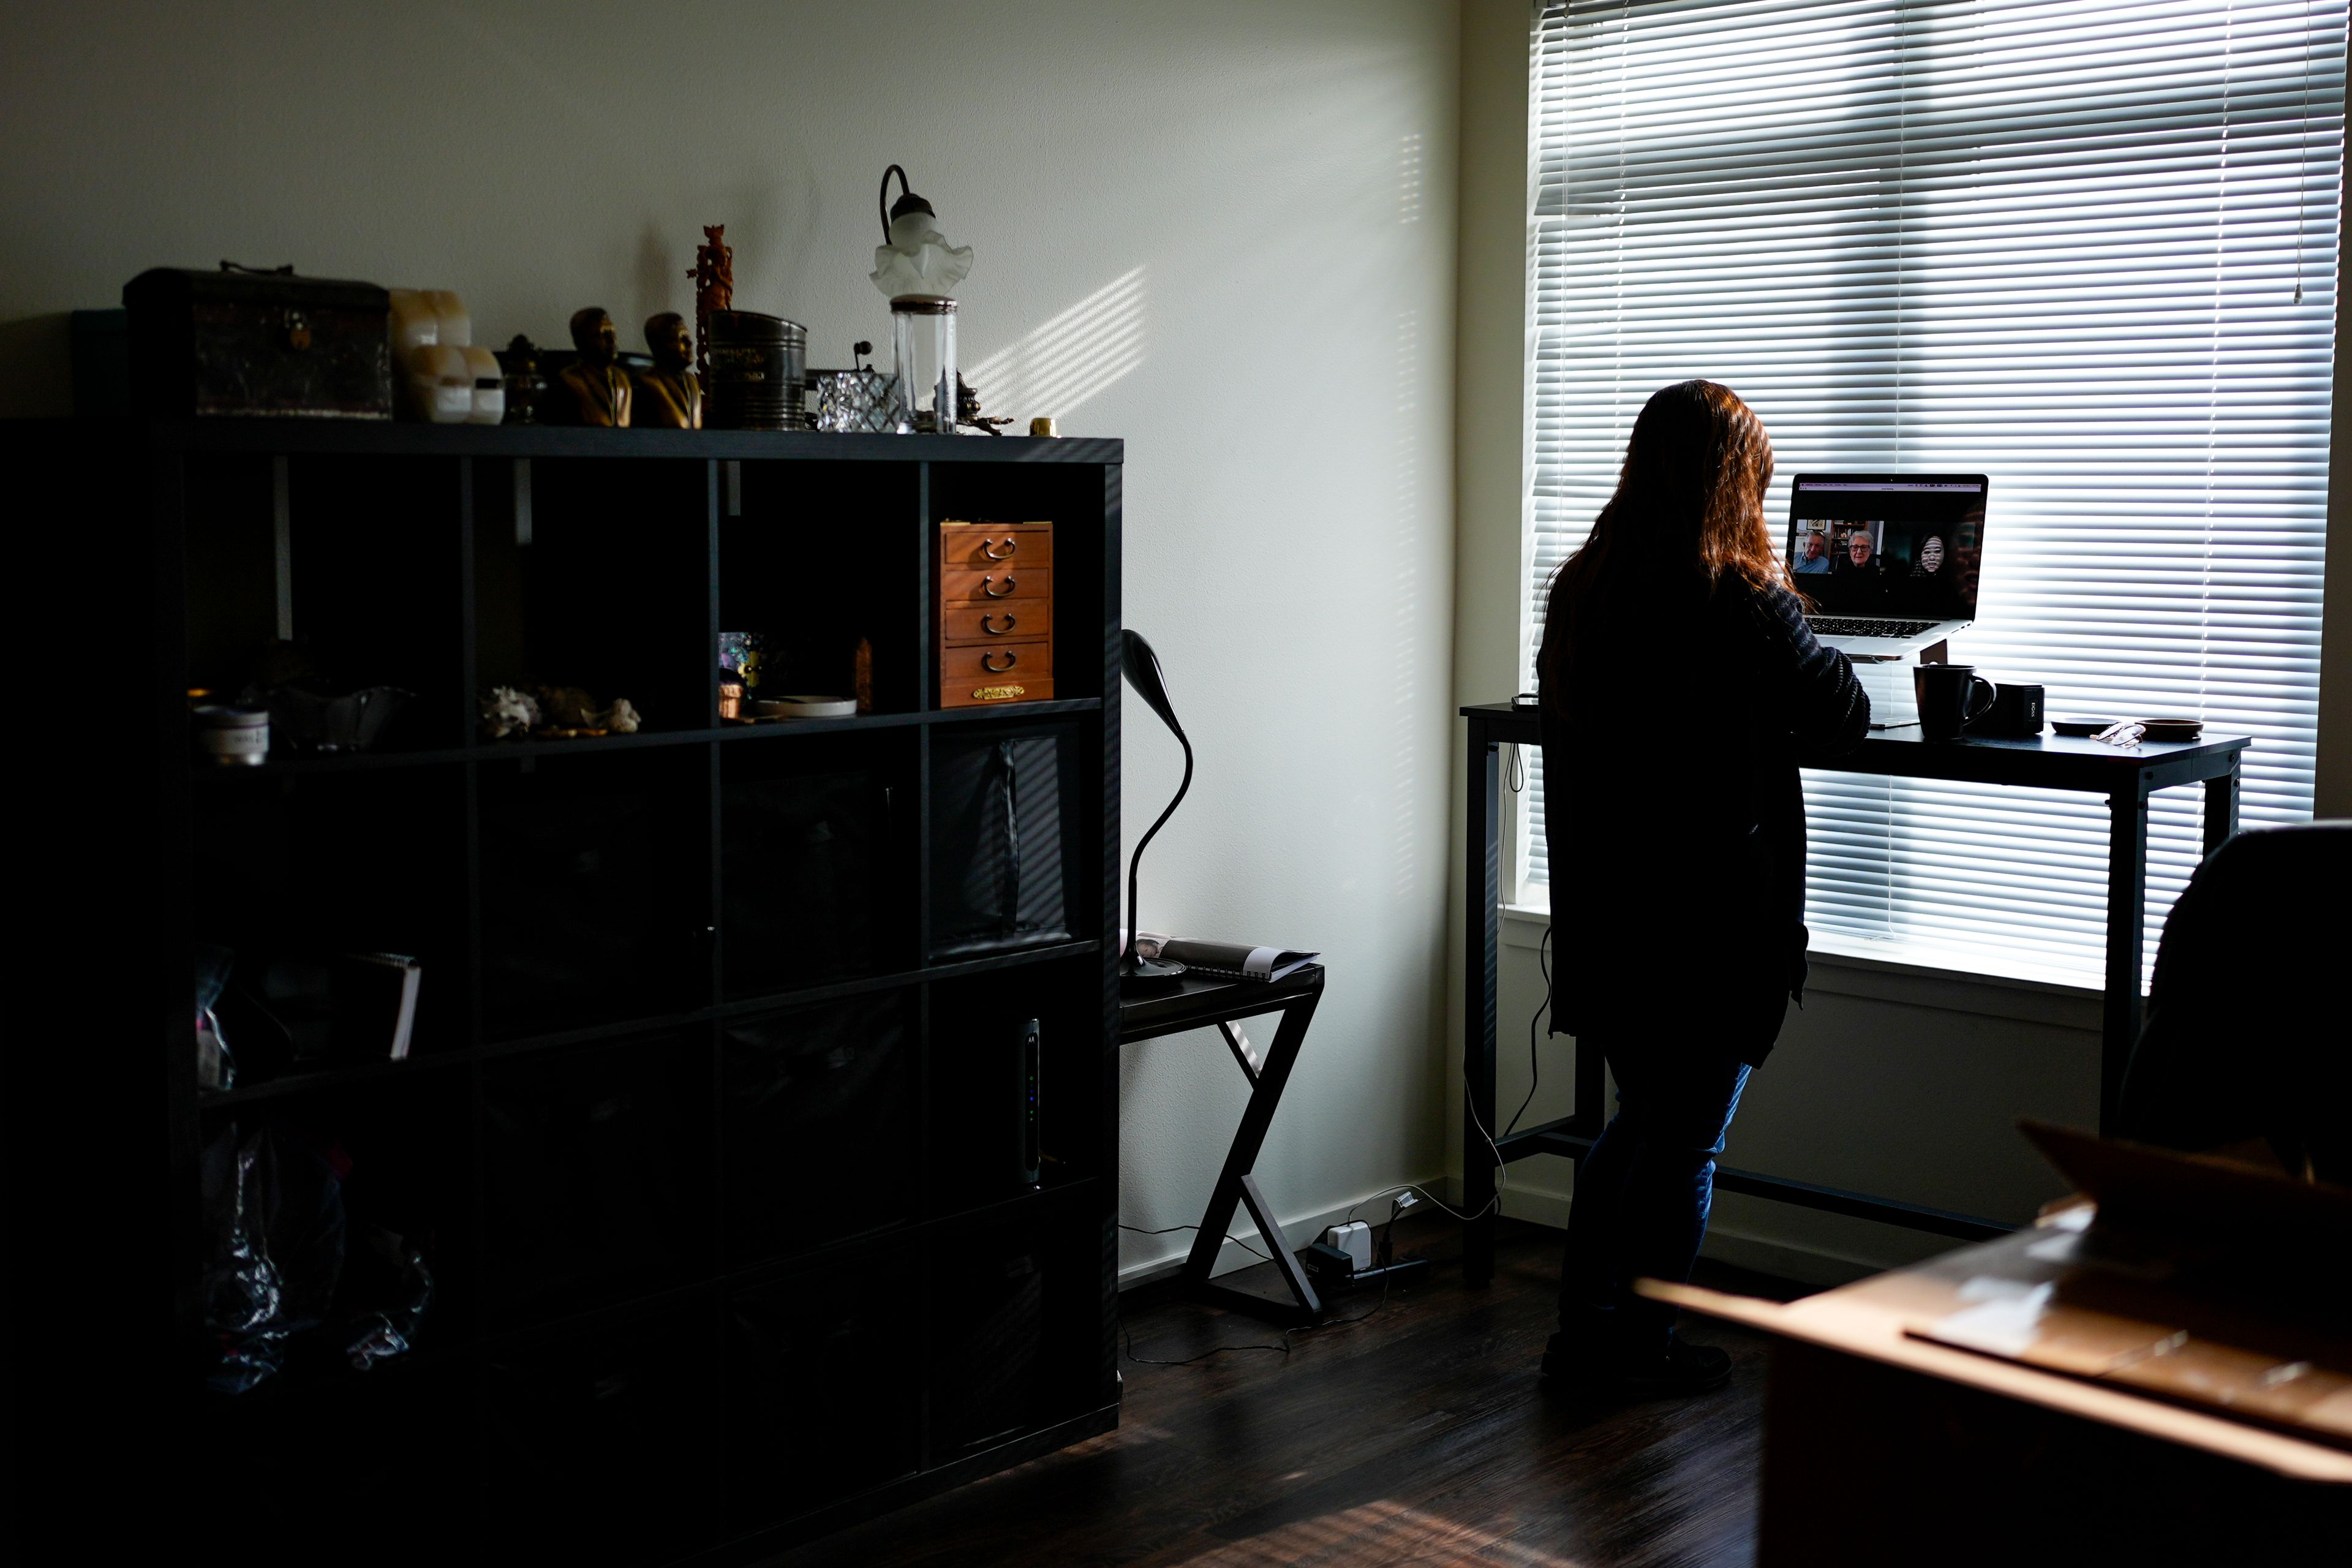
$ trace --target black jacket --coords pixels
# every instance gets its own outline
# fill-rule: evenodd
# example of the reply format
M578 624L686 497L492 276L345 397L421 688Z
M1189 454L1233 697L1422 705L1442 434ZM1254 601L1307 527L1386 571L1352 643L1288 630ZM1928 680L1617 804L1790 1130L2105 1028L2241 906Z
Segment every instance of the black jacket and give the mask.
M1574 677L1543 683L1540 713L1555 954L1552 1028L1576 1034L1702 1036L1755 1063L1769 1051L1789 996L1801 995L1806 973L1805 827L1798 767L1855 749L1868 732L1869 705L1844 655L1820 646L1792 594L1727 578L1713 592L1695 582L1679 600L1652 596L1606 611L1587 635ZM1557 669L1548 624L1542 669Z

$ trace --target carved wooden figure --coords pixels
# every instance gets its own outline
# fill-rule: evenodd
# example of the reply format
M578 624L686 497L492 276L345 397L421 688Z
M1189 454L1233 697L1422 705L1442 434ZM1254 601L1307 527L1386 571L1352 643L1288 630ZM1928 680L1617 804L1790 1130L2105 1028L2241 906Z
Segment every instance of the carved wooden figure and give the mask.
M708 377L709 318L713 311L732 310L732 249L723 242L724 225L705 226L706 243L698 248L696 268L688 275L696 282L696 367L700 375Z

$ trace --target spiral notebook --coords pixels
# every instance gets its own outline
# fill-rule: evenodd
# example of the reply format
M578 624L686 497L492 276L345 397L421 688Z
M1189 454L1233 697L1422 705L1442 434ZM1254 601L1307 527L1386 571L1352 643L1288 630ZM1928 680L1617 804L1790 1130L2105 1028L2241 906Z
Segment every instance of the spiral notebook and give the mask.
M1146 958L1159 958L1185 965L1188 971L1213 977L1269 983L1283 979L1318 958L1318 952L1171 937L1141 931L1136 943L1139 952Z

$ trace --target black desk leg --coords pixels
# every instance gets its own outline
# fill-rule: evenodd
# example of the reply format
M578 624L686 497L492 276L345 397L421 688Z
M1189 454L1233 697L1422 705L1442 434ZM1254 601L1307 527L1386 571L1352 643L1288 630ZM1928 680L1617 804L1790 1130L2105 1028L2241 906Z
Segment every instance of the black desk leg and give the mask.
M2228 773L2205 780L2203 786L2203 854L2209 857L2237 831L2240 797L2240 761L2233 755Z
M1463 1269L1466 1283L1484 1286L1492 1278L1495 1243L1496 1155L1486 1143L1496 1123L1496 1048L1500 878L1499 751L1474 719L1468 742L1465 952L1467 977L1465 1026L1465 1110L1461 1138L1465 1212L1474 1216L1465 1224Z
M2147 790L2144 782L2110 795L2110 837L2105 982L2102 1024L2100 1124L2103 1133L2114 1124L2123 1081L2138 1032L2141 1016L2147 834Z
M1322 1311L1321 1302L1288 1247L1278 1219L1255 1184L1252 1172L1319 999L1310 994L1286 1007L1242 1118L1179 1281L1187 1294L1286 1324L1311 1323ZM1239 1205L1247 1206L1296 1306L1213 1284L1210 1278Z

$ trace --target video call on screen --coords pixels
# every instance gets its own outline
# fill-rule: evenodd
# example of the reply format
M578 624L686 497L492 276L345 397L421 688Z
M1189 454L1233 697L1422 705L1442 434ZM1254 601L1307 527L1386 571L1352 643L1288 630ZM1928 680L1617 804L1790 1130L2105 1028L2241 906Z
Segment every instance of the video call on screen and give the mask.
M1923 481L1919 488L1855 485L1850 488L1830 480L1819 486L1801 485L1795 493L1788 563L1797 586L1822 614L1968 619L1974 617L1985 492L1981 482Z

